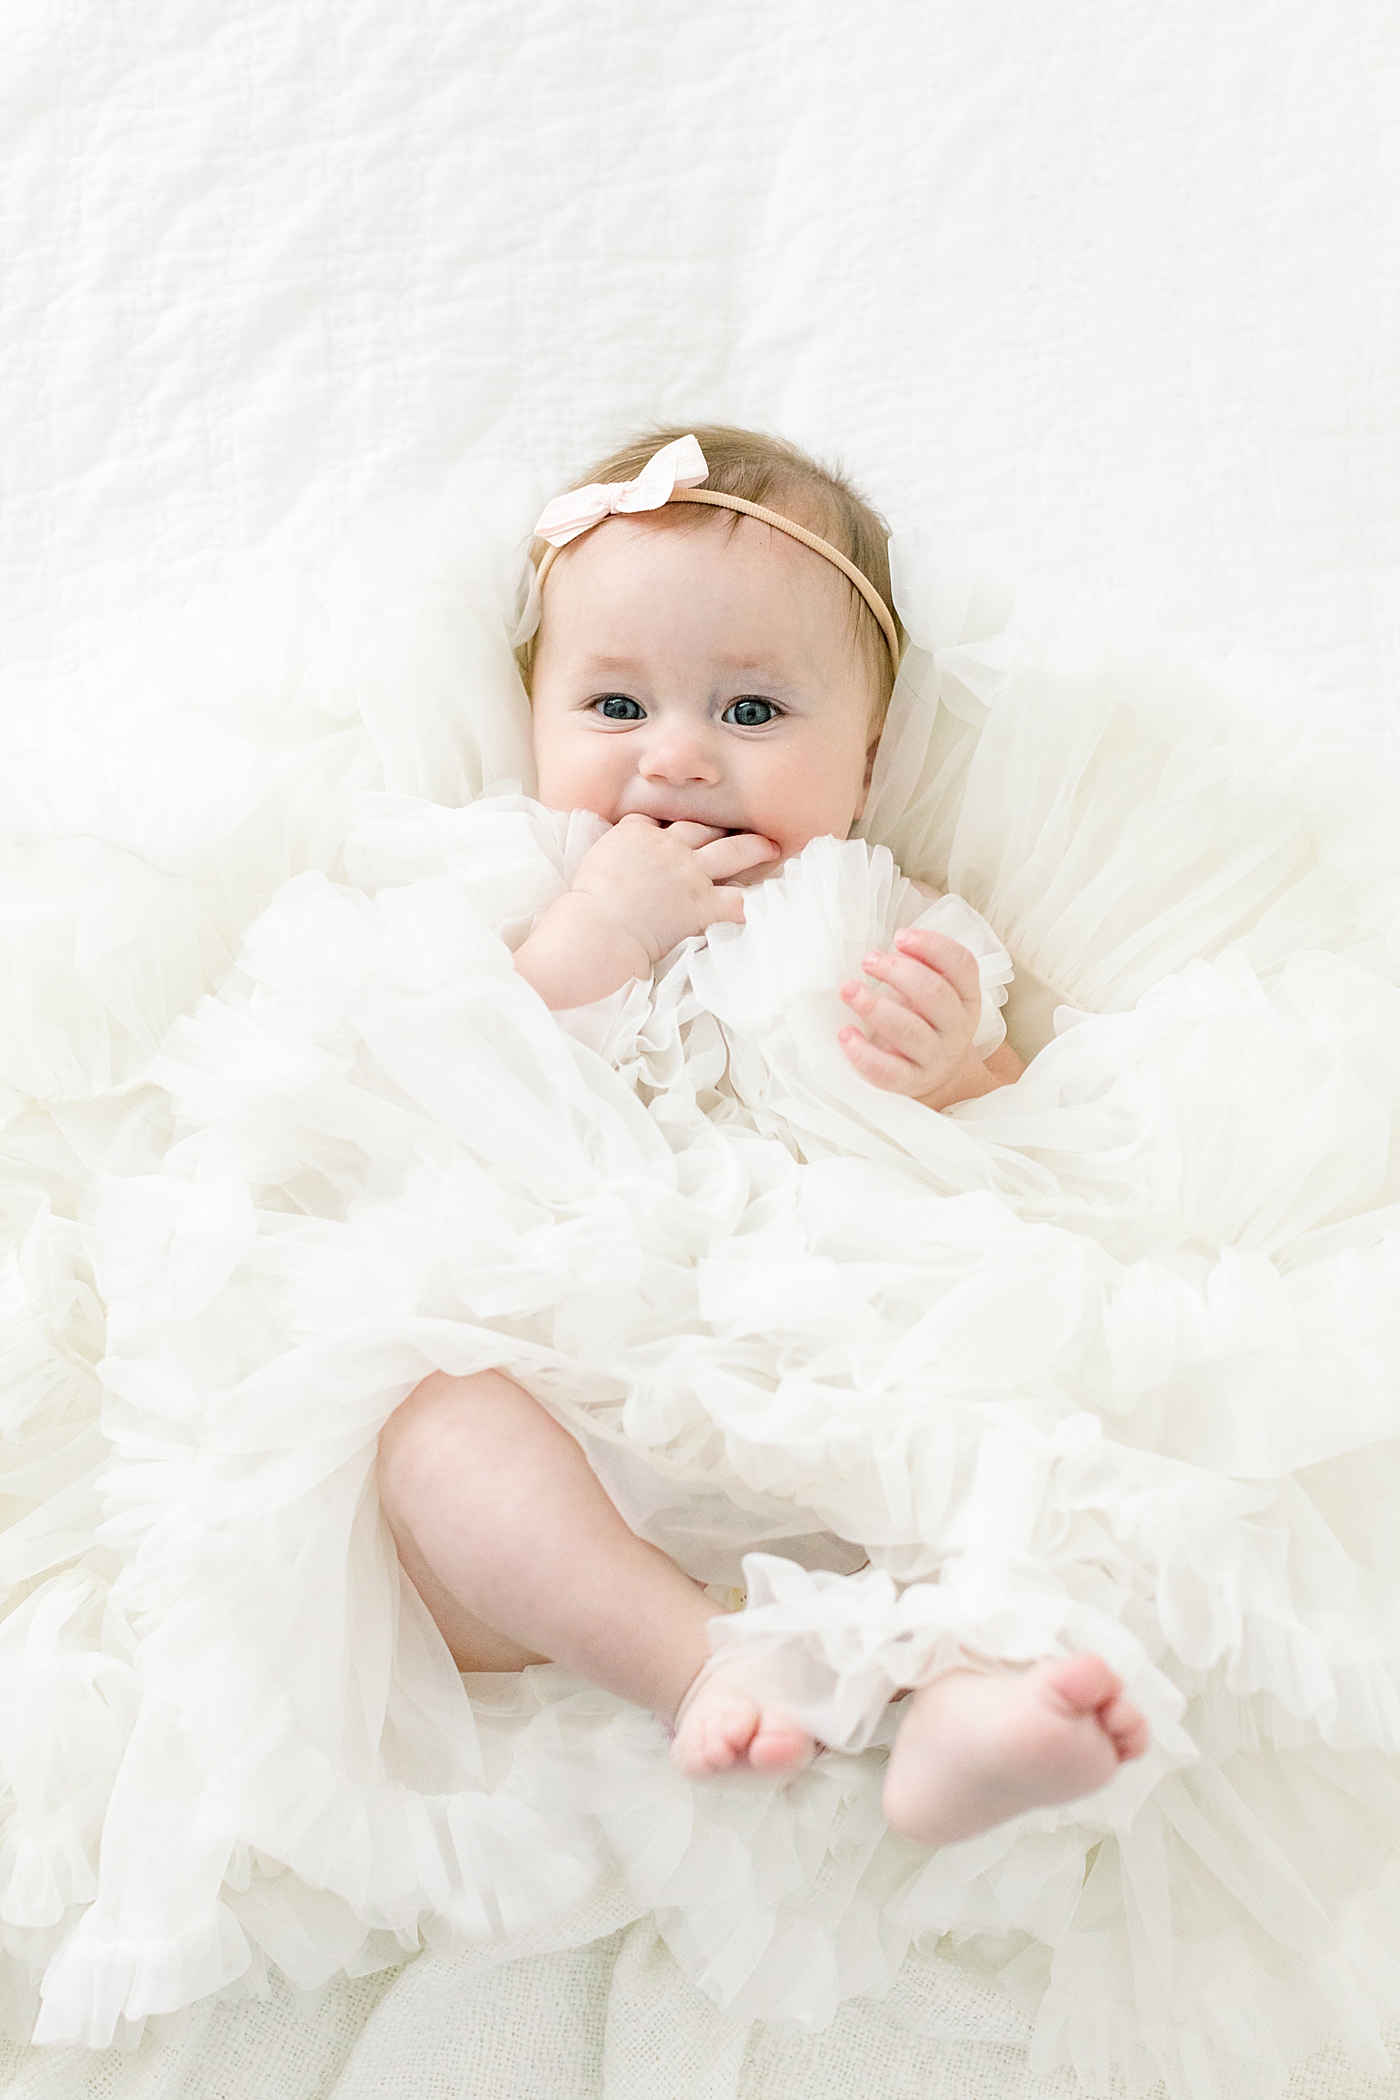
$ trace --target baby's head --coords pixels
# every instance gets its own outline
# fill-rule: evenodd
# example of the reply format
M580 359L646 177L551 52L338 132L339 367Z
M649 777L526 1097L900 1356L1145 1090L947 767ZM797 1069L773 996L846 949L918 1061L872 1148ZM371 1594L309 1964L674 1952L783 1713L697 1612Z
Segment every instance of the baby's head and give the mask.
M887 630L840 566L789 533L738 510L678 500L634 513L606 516L551 557L542 586L540 626L520 655L531 698L539 797L548 807L590 809L613 823L628 812L764 834L789 857L818 835L845 836L863 809L873 755L892 688L898 629L891 609L886 527L846 481L776 439L739 430L701 427L695 431L709 472L700 485L773 511L837 549L865 578L890 618ZM573 486L633 482L656 452L687 433L658 430L603 460Z

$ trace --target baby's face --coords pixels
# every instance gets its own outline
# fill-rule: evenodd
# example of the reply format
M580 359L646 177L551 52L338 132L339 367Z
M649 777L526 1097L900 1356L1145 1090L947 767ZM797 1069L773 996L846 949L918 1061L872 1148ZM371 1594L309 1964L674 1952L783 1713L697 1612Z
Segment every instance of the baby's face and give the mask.
M876 686L867 658L857 644L852 588L836 567L780 532L738 514L733 528L672 513L646 519L611 518L567 548L548 574L533 680L533 733L540 801L556 809L587 808L612 823L629 813L769 836L786 859L820 834L844 838L863 807L875 735Z

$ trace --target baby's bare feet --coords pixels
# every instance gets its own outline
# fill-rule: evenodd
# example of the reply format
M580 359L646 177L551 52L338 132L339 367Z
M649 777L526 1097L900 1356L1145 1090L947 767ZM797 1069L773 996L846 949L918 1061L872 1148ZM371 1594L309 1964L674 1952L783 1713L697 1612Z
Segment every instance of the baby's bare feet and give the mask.
M713 1673L705 1675L681 1707L671 1754L673 1762L688 1778L703 1778L743 1765L762 1773L780 1775L796 1773L813 1760L815 1740L778 1708L767 1707Z
M1144 1716L1123 1696L1121 1682L1099 1657L1084 1654L1039 1663L1029 1670L982 1674L964 1670L951 1672L916 1693L896 1739L884 1788L884 1813L893 1830L926 1844L941 1845L966 1840L1026 1810L1059 1804L1097 1790L1111 1779L1121 1763L1142 1756L1151 1738Z

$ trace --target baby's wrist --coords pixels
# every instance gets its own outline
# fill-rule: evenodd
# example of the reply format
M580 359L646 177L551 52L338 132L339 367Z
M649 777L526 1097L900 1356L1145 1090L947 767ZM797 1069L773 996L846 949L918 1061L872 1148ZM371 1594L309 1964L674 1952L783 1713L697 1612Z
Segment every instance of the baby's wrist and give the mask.
M615 992L634 978L650 979L652 965L643 945L615 915L593 907L598 902L584 893L567 892L543 913L514 957L516 972L529 982L554 1012L588 1005Z
M1000 1082L988 1072L985 1064L974 1048L969 1048L964 1058L938 1085L918 1097L923 1105L937 1111L995 1090Z

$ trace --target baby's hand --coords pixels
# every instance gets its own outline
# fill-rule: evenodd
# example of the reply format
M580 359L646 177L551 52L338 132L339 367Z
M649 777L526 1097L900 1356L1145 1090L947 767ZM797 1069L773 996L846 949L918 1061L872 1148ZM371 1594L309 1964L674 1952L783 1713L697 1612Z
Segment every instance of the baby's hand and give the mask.
M514 956L515 969L555 1011L591 1004L635 978L648 978L655 963L686 936L701 933L718 920L743 921L742 891L724 886L733 877L775 860L779 850L773 841L752 834L728 835L717 828L684 821L665 825L639 814L625 815L582 859L571 890L551 904Z
M648 816L626 815L584 856L572 885L573 894L594 898L633 937L639 952L637 975L643 975L681 940L701 933L718 921L742 922L745 913L741 891L725 886L731 878L775 859L779 850L772 841L753 834L728 835L721 830L695 822L660 823Z
M838 1037L847 1056L860 1074L878 1087L910 1096L937 1110L986 1092L995 1084L972 1046L981 1015L982 994L977 963L969 950L945 934L906 928L895 935L896 954L881 952L864 957L862 970L889 988L890 996L880 995L855 980L843 986L841 997L872 1029L869 1038L854 1026L841 1029Z

